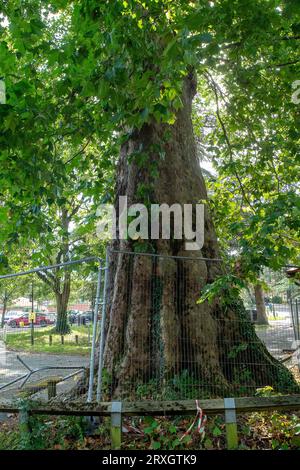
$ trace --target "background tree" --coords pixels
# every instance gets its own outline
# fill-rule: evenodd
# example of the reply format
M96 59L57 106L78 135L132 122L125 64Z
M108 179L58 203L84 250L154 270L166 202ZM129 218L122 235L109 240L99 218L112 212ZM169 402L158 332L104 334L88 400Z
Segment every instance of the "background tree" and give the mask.
M33 239L33 251L31 258L30 265L47 265L64 263L76 259L93 255L95 251L95 244L99 257L99 244L95 236L89 235L94 229L95 212L99 198L103 196L99 191L101 187L98 180L97 165L93 151L93 145L87 145L70 156L70 149L62 151L61 158L64 163L64 180L62 185L58 186L59 197L48 204L41 205L39 217L43 227L38 236ZM71 290L71 269L62 267L36 273L39 278L50 287L55 296L57 311L56 331L61 334L69 332L70 328L67 317L67 311ZM80 173L74 163L76 157L80 157Z
M2 311L0 323L0 328L4 326L5 315L9 307L15 303L20 297L25 297L29 298L31 292L31 288L32 278L27 276L28 277L5 279L0 279L0 302L2 305ZM15 263L15 264L12 263L7 270L1 272L1 274L8 274L11 270L11 269L16 271L20 269L20 265Z
M2 182L1 193L3 203L0 212L1 238L7 254L13 246L27 250L27 258L24 265L27 269L41 265L60 263L95 253L101 255L101 247L95 236L95 215L98 203L109 199L115 150L113 137L108 140L107 135L98 136L95 131L96 124L92 115L94 106L89 106L86 96L80 97L75 89L70 90L70 82L62 80L63 67L59 67L56 61L61 39L66 35L65 21L69 21L66 12L55 15L55 7L49 3L44 11L42 1L34 5L24 4L18 7L14 2L8 2L6 12L9 26L2 27L1 49L3 56L1 67L6 79L9 101L0 110L2 125L1 129L3 140L0 145L5 160L0 177ZM56 327L57 332L66 333L69 329L66 312L71 286L71 270L59 269L38 273L39 278L51 288L56 298L58 317ZM32 62L30 58L37 54L41 47L45 49L39 60ZM12 50L14 43L18 52L13 55ZM22 55L22 60L17 60L18 53ZM10 139L10 144L6 143L5 138ZM15 74L10 74L13 66ZM82 110L82 101L86 104Z
M256 304L257 312L257 324L266 325L268 325L268 321L265 304L264 293L262 285L259 281L254 287L254 291Z
M9 303L14 297L16 290L15 285L6 281L2 281L0 285L0 301L2 305L1 321L0 325L2 329L4 327L5 315L6 314Z

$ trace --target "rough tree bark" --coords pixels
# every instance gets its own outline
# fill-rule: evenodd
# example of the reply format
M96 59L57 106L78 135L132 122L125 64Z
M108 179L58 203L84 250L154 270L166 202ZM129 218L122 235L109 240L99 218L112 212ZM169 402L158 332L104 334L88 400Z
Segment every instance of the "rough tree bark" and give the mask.
M239 299L227 306L218 298L211 304L205 303L197 304L201 288L224 272L223 264L204 260L187 262L166 258L153 259L140 256L131 257L125 254L118 254L111 251L109 263L108 311L104 365L112 381L111 395L132 393L132 384L150 382L151 377L157 377L158 366L163 376L162 380L169 384L173 377L184 372L193 376L193 380L212 386L214 395L221 395L235 391L244 383L255 386L268 384L279 390L296 387L288 370L274 359L259 340ZM134 133L121 149L118 168L116 194L116 209L118 209L118 196L128 196L128 204L141 202L140 191L141 186L151 188L150 203L181 203L197 203L208 198L197 156L191 118L192 100L196 91L195 77L191 74L185 81L182 95L183 107L177 114L176 123L171 126L154 123L145 125ZM202 251L185 251L184 240L159 240L151 242L151 247L159 254L209 258L220 258L218 244L210 212L205 209L205 242ZM134 250L134 243L129 240L115 240L112 245L113 250ZM148 153L149 163L142 167L129 156L141 150ZM157 165L158 175L153 182L149 165ZM164 159L157 149L159 145L164 151Z
M266 312L265 304L264 300L263 289L261 283L258 282L254 287L255 298L256 304L257 314L257 318L256 323L262 325L268 325L268 318Z
M56 300L57 312L56 333L65 334L70 332L70 327L67 315L67 309L70 295L71 279L70 271L65 268L60 268L56 271L54 283ZM67 209L64 206L61 210L61 225L63 233L61 243L61 248L57 256L56 262L59 263L69 261L69 232L70 216Z
M70 285L71 287L70 273L65 272L65 279L64 277L62 293L59 288L56 290L55 295L56 299L57 315L56 327L55 328L56 332L61 334L65 334L70 332L70 326L68 320L67 311L70 294Z
M3 301L3 306L1 318L1 328L5 327L4 326L5 314L7 309L8 297L7 291L4 292Z

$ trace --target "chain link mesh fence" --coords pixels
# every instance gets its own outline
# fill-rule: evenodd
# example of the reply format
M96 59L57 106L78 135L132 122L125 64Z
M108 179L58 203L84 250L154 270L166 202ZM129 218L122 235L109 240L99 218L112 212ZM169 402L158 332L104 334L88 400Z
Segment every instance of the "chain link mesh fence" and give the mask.
M97 296L97 283L99 283L103 293L103 277L99 278L102 269L99 264L100 260L93 258L88 258L60 266L21 273L17 275L0 279L0 288L7 292L7 301L0 308L1 325L0 330L0 400L12 400L18 398L26 398L44 400L48 400L48 383L55 384L56 394L62 396L68 394L73 389L89 368L92 348L98 337L101 316Z
M0 400L10 400L21 397L46 400L48 396L48 382L55 383L58 399L103 400L121 397L127 400L146 400L153 399L178 400L255 394L258 388L271 385L276 373L273 358L281 363L281 373L288 369L298 381L299 374L299 289L293 281L287 278L285 270L278 273L264 272L260 280L260 299L253 285L241 293L244 308L238 316L228 310L218 295L211 303L198 303L204 286L214 278L220 267L219 260L213 260L126 253L112 253L114 260L109 264L108 285L107 290L104 275L108 266L98 260L84 261L75 266L65 266L63 270L49 269L47 279L59 278L62 293L66 277L71 279L67 311L63 321L58 322L58 300L41 277L34 272L13 279L13 293L6 307L4 326L0 328ZM287 393L291 391L287 382L283 380L280 392ZM32 309L35 313L33 329L30 320ZM7 279L0 279L3 284Z
M114 261L115 269L108 308L108 314L111 318L107 333L103 374L104 378L103 396L109 399L117 395L127 400L160 399L168 400L221 397L231 395L253 395L257 389L280 382L279 375L289 369L297 381L299 373L299 363L295 343L295 335L299 334L299 320L296 327L296 313L292 318L292 311L296 312L288 293L293 286L284 273L268 273L262 277L261 302L255 303L254 286L250 286L243 294L244 309L239 316L229 311L225 314L226 306L218 297L211 304L198 302L204 287L220 264L215 260L193 259L176 257L150 256L143 254L117 253ZM289 393L291 389L289 380L283 379L279 391ZM261 325L258 309L263 309L267 323ZM281 363L279 367L275 359Z

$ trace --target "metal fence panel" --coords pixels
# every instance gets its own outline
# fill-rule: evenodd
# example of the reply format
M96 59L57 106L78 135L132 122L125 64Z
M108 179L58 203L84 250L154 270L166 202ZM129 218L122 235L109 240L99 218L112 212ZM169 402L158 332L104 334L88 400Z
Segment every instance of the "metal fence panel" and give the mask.
M90 366L91 360L95 358L97 341L100 333L101 306L104 289L104 285L102 273L105 269L104 265L100 259L94 257L58 264L9 275L0 276L0 283L12 278L17 292L18 284L22 281L29 296L17 300L23 304L17 308L13 306L16 301L17 294L12 294L12 305L8 305L6 314L4 327L0 329L0 399L9 401L20 398L26 398L44 400L48 400L48 382L54 382L56 393L62 397L68 397L72 392L72 398L88 400L88 380L84 379L85 387L84 391L76 386L80 380L87 375L87 370L93 370L91 384L94 380L94 370ZM69 331L62 334L57 333L57 314L54 293L41 291L37 288L38 274L46 272L63 276L67 273L72 277L68 316L64 319ZM95 399L92 384L90 389L90 398ZM44 310L31 317L32 308L35 312ZM81 300L82 295L85 300Z
M266 279L267 286L264 301L268 321L268 325L258 325L252 314L255 309L255 304L251 310L245 299L246 317L237 318L230 316L213 317L207 313L207 304L200 305L197 303L207 279L201 275L204 261L210 267L218 261L189 258L167 257L147 254L119 253L117 257L122 257L122 265L126 272L126 285L120 286L122 301L126 306L126 311L122 316L122 331L118 337L118 344L113 347L106 343L106 350L113 349L116 360L110 370L105 363L103 373L105 380L101 396L108 398L119 395L127 400L148 399L174 399L207 398L223 396L228 393L211 367L208 373L208 365L218 361L225 377L229 377L235 388L235 395L253 395L255 389L270 385L269 374L266 373L266 365L262 359L258 360L254 352L260 345L262 341L272 356L285 364L285 366L298 373L298 358L295 354L295 330L293 329L291 311L292 306L285 293L279 299L272 273ZM247 340L248 347L241 339L251 319L257 333ZM280 275L281 281L288 282L283 271ZM112 314L112 306L108 304L108 315ZM256 383L251 377L259 377ZM116 276L113 282L119 282ZM218 331L214 336L213 330ZM207 361L204 365L203 358Z

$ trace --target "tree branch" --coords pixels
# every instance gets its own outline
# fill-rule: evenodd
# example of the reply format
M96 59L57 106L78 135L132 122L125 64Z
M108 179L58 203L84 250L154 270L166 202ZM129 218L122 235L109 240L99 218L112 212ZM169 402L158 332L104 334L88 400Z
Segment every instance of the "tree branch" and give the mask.
M217 117L222 129L224 136L229 152L231 163L233 163L233 167L235 176L239 184L240 189L244 199L254 213L255 212L247 195L244 188L241 180L238 174L235 169L234 164L234 157L232 148L227 132L225 125L221 117L219 106L219 101L217 89L216 85L213 79L209 73L210 72L206 72L205 74L208 78L209 82L212 86L216 101L216 107L217 107L216 111Z
M37 273L36 271L37 276L46 284L56 293L57 293L57 289L56 282L51 282L51 281L47 276L45 272L38 271Z
M83 153L86 148L89 144L91 140L91 138L89 138L86 144L75 154L68 160L65 163L65 165L69 164L70 162L82 153Z

